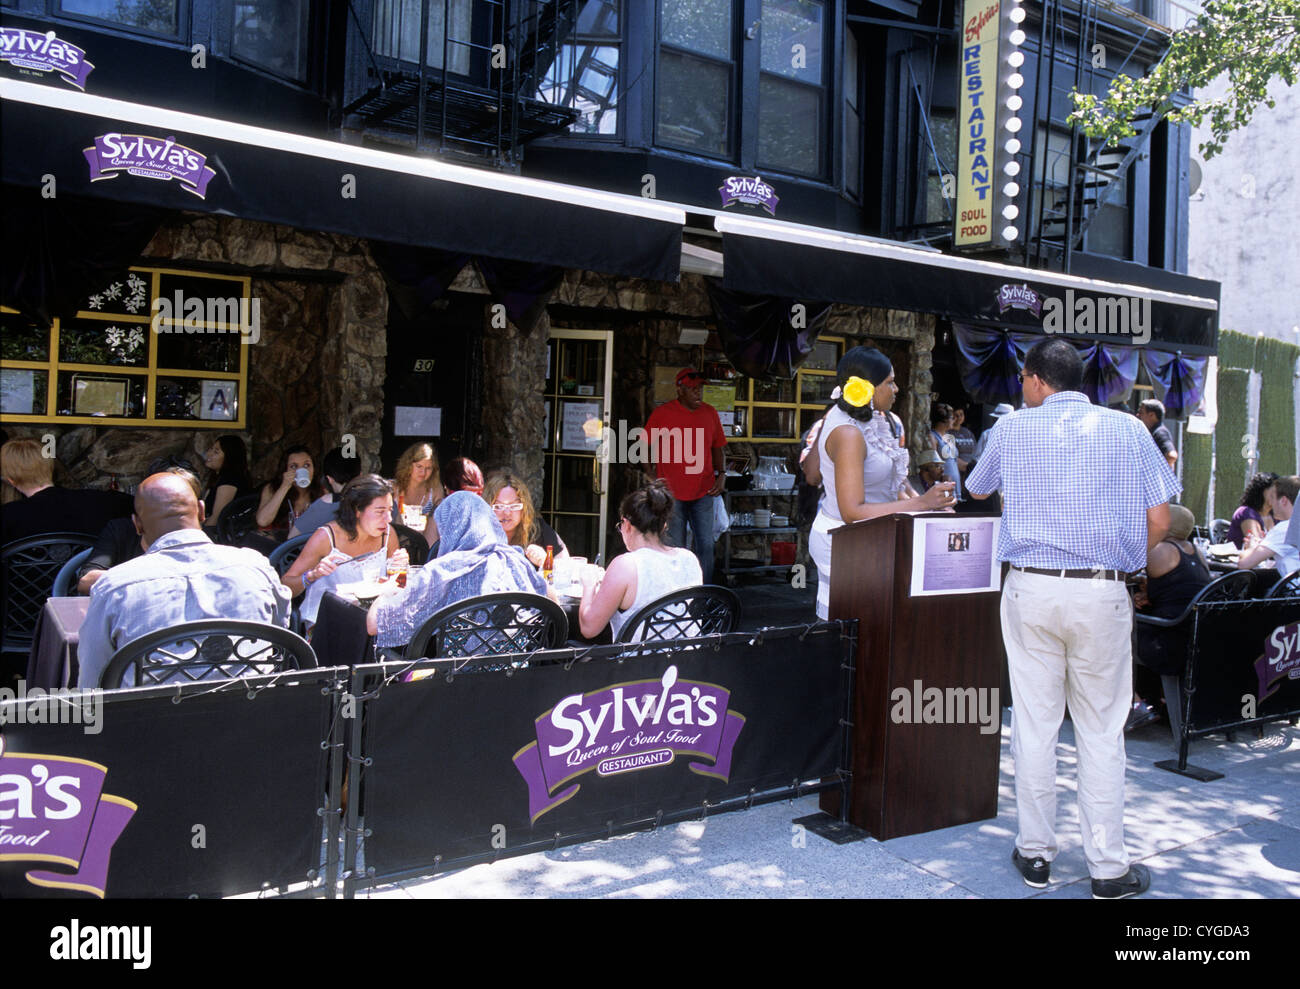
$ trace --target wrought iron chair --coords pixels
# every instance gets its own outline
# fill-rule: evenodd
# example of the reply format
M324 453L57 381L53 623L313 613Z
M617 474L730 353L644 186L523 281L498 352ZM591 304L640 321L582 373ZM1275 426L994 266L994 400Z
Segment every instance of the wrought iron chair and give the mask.
M218 542L228 545L238 545L240 539L250 531L256 528L256 513L259 506L261 497L259 493L252 493L235 498L223 510L217 524Z
M1229 520L1219 518L1212 520L1209 528L1209 534L1210 542L1216 545L1227 541L1227 533L1231 524Z
M78 580L78 571L83 563L89 558L93 551L93 547L87 547L74 555L61 567L56 576L50 597L64 597L71 596L75 591Z
M0 653L30 653L36 623L46 600L51 594L60 571L80 550L92 547L95 541L92 536L76 532L59 532L28 537L14 541L0 548L0 574L3 578L0 595L3 635Z
M673 592L649 603L628 618L622 627L615 642L621 643L650 642L733 632L740 620L741 604L738 594L727 588L714 585L704 585Z
M311 669L318 665L310 645L298 635L281 627L259 622L221 619L206 619L159 630L131 641L116 651L101 676L99 686L108 689L126 686L153 686L169 682L229 679L293 669Z
M393 523L391 527L398 538L400 547L406 550L408 554L410 565L421 566L425 564L430 556L430 549L424 534L398 523Z
M486 595L465 600L439 610L424 623L406 647L403 658L408 661L430 658L466 659L470 657L524 653L561 647L568 637L568 620L562 608L556 603L537 594L512 592ZM475 669L507 669L509 664L475 665Z
M293 566L310 536L309 534L291 538L282 543L270 554L269 559L270 564L281 577Z
M1190 653L1191 645L1192 618L1197 605L1208 602L1244 600L1250 597L1255 583L1255 574L1247 569L1224 574L1205 585L1191 600L1180 615L1170 618L1163 618L1137 613L1134 629L1134 639L1135 651L1137 642L1136 631L1138 624L1171 630L1182 630L1187 632L1186 648ZM1180 739L1182 732L1182 701L1181 674L1161 674L1161 682L1171 727L1175 739Z
M1265 595L1265 599L1300 596L1300 569L1276 582Z

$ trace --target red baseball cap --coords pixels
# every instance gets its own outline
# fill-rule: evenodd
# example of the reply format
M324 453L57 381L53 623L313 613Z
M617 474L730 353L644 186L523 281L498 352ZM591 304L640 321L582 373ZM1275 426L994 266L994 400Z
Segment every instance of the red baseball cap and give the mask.
M686 380L694 378L694 379L705 380L706 376L701 372L692 367L688 367L680 370L677 375L675 383L679 386L683 384Z

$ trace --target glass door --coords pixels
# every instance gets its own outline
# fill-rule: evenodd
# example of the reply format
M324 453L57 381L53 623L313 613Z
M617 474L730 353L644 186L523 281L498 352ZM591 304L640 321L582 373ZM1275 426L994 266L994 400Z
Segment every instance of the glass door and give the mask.
M545 393L546 439L542 514L565 542L571 555L584 557L594 562L598 555L604 561L608 500L608 459L598 456L605 428L609 427L612 372L612 331L552 328L548 348Z

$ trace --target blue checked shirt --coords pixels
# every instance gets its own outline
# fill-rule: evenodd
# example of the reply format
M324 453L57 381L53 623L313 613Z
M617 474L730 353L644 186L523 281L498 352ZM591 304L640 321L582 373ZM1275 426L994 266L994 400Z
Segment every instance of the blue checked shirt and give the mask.
M1136 417L1092 405L1086 396L1077 392L1058 392L1047 396L1041 406L1018 411L1002 418L967 482L968 491L983 495L1000 489L1004 498L997 557L1014 565L1055 569L1115 569L1133 573L1146 565L1147 533L1146 510L1166 502L1182 491L1168 464L1153 443L1146 427Z

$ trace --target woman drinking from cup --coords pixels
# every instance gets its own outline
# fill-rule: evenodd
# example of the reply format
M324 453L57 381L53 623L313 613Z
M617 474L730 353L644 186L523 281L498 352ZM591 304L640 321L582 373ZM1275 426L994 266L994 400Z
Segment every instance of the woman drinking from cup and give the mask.
M937 483L921 496L912 496L907 485L908 451L900 447L890 412L898 393L891 362L880 350L858 346L848 351L837 365L837 384L813 451L804 462L805 477L810 484L822 483L823 489L809 538L809 551L818 569L817 615L824 620L828 616L831 574L831 529L844 524L900 512L937 510L952 507L954 498L952 481Z
M259 528L282 538L314 501L326 492L315 476L313 457L305 446L294 446L286 450L281 459L279 470L279 480L266 483L262 488L260 504L256 514L256 523Z

